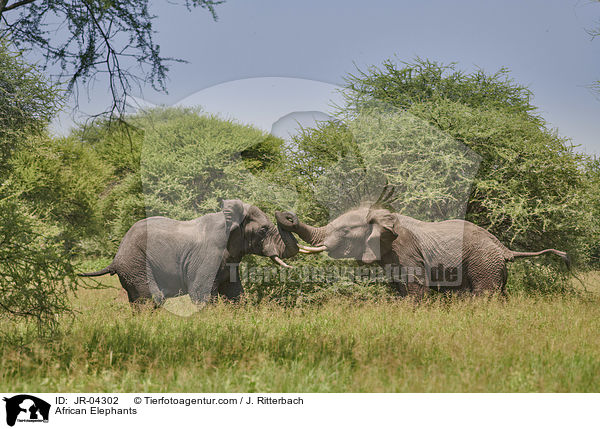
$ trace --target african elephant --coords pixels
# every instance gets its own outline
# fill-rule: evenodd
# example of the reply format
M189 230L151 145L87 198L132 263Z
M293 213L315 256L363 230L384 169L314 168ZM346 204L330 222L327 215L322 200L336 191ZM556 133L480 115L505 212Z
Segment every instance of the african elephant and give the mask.
M267 256L280 265L290 267L280 259L294 256L298 251L296 239L290 232L279 230L259 208L238 200L224 200L221 212L208 214L190 221L179 221L163 217L152 217L138 221L126 233L111 264L102 270L79 274L86 277L117 274L122 286L126 291L131 304L153 299L155 306L160 306L166 298L189 294L193 303L199 303L211 296L221 294L230 299L237 299L243 291L238 272L238 265L244 255L251 254Z
M469 291L475 294L491 294L497 292L504 294L507 277L507 263L517 258L536 256L546 253L553 253L564 259L568 267L569 259L565 252L552 249L547 249L537 252L518 252L510 250L488 231L470 222L462 220L450 220L439 222L425 222L377 207L363 207L346 212L325 226L315 227L300 222L293 212L275 212L279 228L295 233L314 248L299 245L301 253L318 253L326 250L331 258L350 258L368 264L376 262L386 269L387 275L392 275L391 281L401 294L419 297L429 293L430 289L449 291Z

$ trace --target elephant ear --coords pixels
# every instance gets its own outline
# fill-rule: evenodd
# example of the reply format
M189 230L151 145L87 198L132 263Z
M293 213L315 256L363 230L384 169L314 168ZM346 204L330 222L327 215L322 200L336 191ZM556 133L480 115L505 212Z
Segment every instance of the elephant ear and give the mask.
M224 200L222 203L222 210L225 216L226 224L228 233L237 229L238 229L244 220L246 214L246 210L245 205L241 200Z
M383 209L378 209L376 210L370 210L367 216L367 223L372 224L378 224L381 228L381 238L382 242L393 242L399 234L400 227L399 227L397 218L392 213L387 210Z
M370 231L366 239L364 251L361 257L362 262L367 263L372 263L382 258L386 254L392 250L392 244L397 236L396 228L397 222L395 216L385 209L370 209L366 219L367 223L373 226Z
M380 209L378 210L371 210L367 218L369 224L378 224L381 230L380 241L381 250L382 254L390 250L393 242L401 243L404 248L419 249L419 241L412 231L401 225L400 224L397 217L392 213L384 209Z

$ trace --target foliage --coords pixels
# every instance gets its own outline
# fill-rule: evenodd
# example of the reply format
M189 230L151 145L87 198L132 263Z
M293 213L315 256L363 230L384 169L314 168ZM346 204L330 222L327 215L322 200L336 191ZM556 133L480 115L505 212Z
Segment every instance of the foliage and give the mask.
M57 110L60 101L57 90L49 85L47 81L36 68L25 63L21 56L10 51L4 41L0 39L0 179L6 174L10 157L27 135L38 133L44 130Z
M515 251L555 247L570 251L584 264L596 257L598 230L593 221L598 211L598 167L590 159L576 153L568 141L547 128L531 102L529 90L512 82L505 70L490 76L480 71L468 75L446 66L420 60L399 70L387 62L385 71L349 77L348 105L339 112L338 119L304 130L288 144L257 129L203 114L199 109L157 108L128 117L126 122L101 122L75 131L68 139L32 139L28 150L14 157L14 188L28 208L38 207L48 225L53 226L77 256L112 257L125 233L136 220L156 214L185 220L218 210L220 199L238 198L261 207L266 213L293 208L307 222L321 225L364 200L375 200L386 182L396 188L394 209L426 221L465 217L490 230ZM339 280L302 282L274 277L264 282L245 281L247 291L259 301L266 298L294 306L299 301L318 303L350 292L355 298L357 286L368 295L390 292L379 283ZM514 263L509 288L513 291L567 291L566 281L559 263L550 264L552 257ZM290 262L300 271L316 267L338 269L354 264L322 258L298 256ZM250 266L270 268L270 262L249 256ZM385 93L384 102L374 97Z
M560 137L554 132L532 122L525 116L497 109L473 109L455 102L441 101L426 103L411 109L411 113L437 125L440 130L463 143L482 157L480 167L474 180L467 211L467 219L489 230L506 244L520 249L543 248L556 246L577 253L581 240L587 238L589 225L586 213L588 183L582 173L588 158L574 151L568 140Z
M590 178L596 173L589 158L575 152L569 141L547 128L531 102L529 90L511 81L505 69L490 76L480 71L468 75L451 67L420 61L397 70L387 63L388 82L383 72L351 77L349 90L362 89L365 93L347 92L348 105L339 112L339 118L304 130L288 144L255 129L202 114L201 110L162 108L131 116L126 124L104 123L75 133L73 137L86 143L111 174L99 180L103 184L96 204L97 235L82 239L81 248L90 255L112 256L126 230L139 218L156 214L187 220L218 209L220 198L238 198L261 207L267 213L292 207L307 222L321 225L364 200L376 200L385 182L396 187L393 209L426 221L465 217L492 232L514 250L535 250L552 247L568 250L582 265L592 259L598 235L591 209L597 187ZM549 257L513 264L512 275L520 281L511 283L511 290L549 290L565 290L562 264ZM295 303L297 283L275 279L260 284L264 295ZM345 262L299 257L290 262L301 269L324 264L341 268ZM309 296L327 283L317 282L305 288ZM266 267L270 263L254 258L253 263ZM388 95L384 102L373 98L380 93Z
M141 159L141 174L148 216L161 215L179 219L191 219L220 209L219 200L233 198L242 199L246 202L257 205L266 211L289 198L284 191L270 182L270 171L278 162L282 141L250 126L241 125L212 116L200 115L198 111L191 109L156 109L138 117L134 122L138 127L143 128L145 134Z
M490 75L479 69L470 74L456 69L456 63L446 65L433 61L417 58L413 63L401 62L401 67L390 59L384 61L381 68L372 66L366 71L358 70L357 74L349 74L346 78L346 109L360 109L373 101L402 109L407 109L422 102L444 100L457 102L473 108L487 107L525 116L528 120L540 124L544 122L536 112L536 108L531 103L532 93L527 87L517 84L510 78L508 69L504 68Z
M65 293L74 288L74 271L63 228L65 221L77 216L79 210L75 202L78 198L81 171L76 171L78 164L71 170L65 166L70 160L68 156L59 159L55 158L56 153L44 145L50 141L44 134L44 129L54 112L57 105L56 92L36 70L23 62L20 56L9 52L3 43L0 47L0 200L0 314L37 320L39 331L46 333L55 328L57 314L71 310ZM74 204L61 205L61 201L56 201L56 192L68 190L67 194L59 195ZM84 226L81 222L76 227ZM42 170L35 169L42 166Z
M74 130L71 137L80 143L81 147L90 152L92 157L102 166L105 175L92 177L101 189L96 193L94 209L95 213L95 234L82 238L80 244L81 256L113 256L121 240L129 228L137 221L146 217L145 205L140 173L140 161L144 132L128 121L114 121L104 120Z
M14 192L18 192L22 201L37 213L37 217L60 230L67 248L72 248L79 239L97 233L100 221L97 217L96 208L96 200L104 188L103 184L109 180L110 168L80 142L72 138L63 138L53 139L46 136L30 137L20 151L13 156L12 163L11 186Z
M343 297L352 299L357 303L361 302L379 300L387 301L394 298L395 293L386 282L382 271L378 274L376 266L369 267L361 266L353 261L344 261L334 260L322 254L304 257L299 256L289 262L295 266L291 269L283 269L260 257L252 255L245 257L240 266L240 277L242 281L247 302L255 304L270 302L286 307L301 307L305 305L323 305L329 302Z
M96 160L97 165L83 165L79 167L92 173L81 180L92 180L95 189L92 215L87 218L90 233L80 234L78 244L81 256L113 256L126 231L137 221L148 216L161 215L183 220L220 210L219 201L226 198L238 198L259 206L269 212L281 208L273 201L286 199L282 195L285 191L275 186L275 176L282 167L281 140L256 129L202 114L199 109L157 108L128 117L126 122L104 121L74 131L70 139L92 159ZM57 143L57 148L66 143Z
M589 259L589 263L592 267L596 268L600 267L600 222L597 221L600 217L600 185L600 158L594 157L586 164L585 179L589 185L586 197L589 207L584 214L588 216L591 227L588 232L589 239L585 242L584 254L588 255Z
M75 272L70 260L72 255L66 250L57 230L53 231L26 208L18 199L17 193L0 199L0 315L8 315L13 318L24 318L36 320L39 333L48 333L54 330L58 321L57 315L72 311L67 293L75 289Z
M100 120L88 126L82 126L71 131L72 137L82 142L82 145L91 149L102 162L110 166L110 173L116 180L124 177L131 173L139 173L140 165L141 148L144 135L143 130L137 128L131 123L127 121L118 121Z
M137 221L146 217L146 208L142 185L139 173L128 175L118 181L110 183L106 189L99 197L97 208L100 221L98 226L99 232L95 237L91 237L82 244L85 256L114 256L119 244L130 227Z
M376 201L386 184L395 188L393 209L423 220L435 221L463 216L472 180L479 163L479 157L464 146L428 123L404 111L384 105L371 105L353 112L344 122L326 122L311 130L305 130L295 137L292 146L299 148L292 152L290 163L303 188L308 190L312 201L330 220L349 210L369 201Z
M286 145L285 151L287 155L286 176L285 180L295 186L301 198L296 202L295 209L304 221L311 224L325 222L330 219L329 208L319 203L316 193L319 179L326 172L338 164L340 159L348 158L356 160L358 166L364 163L360 159L360 153L353 138L352 134L343 123L335 122L323 122L313 128L301 129L299 133L293 136L291 143Z
M68 77L68 90L77 89L78 84L94 83L99 73L108 73L108 89L112 96L113 103L108 112L113 113L123 113L127 96L133 87L144 82L159 90L165 90L165 82L168 71L168 62L180 60L162 56L159 45L154 42L155 31L153 26L156 16L151 14L148 0L69 0L16 1L0 0L0 16L6 25L1 33L19 48L39 50L44 56L47 64L57 64L61 70L59 81ZM185 0L180 4L189 9L199 7L208 10L216 20L215 6L223 2L219 0ZM59 24L49 25L52 21Z
M427 221L463 217L489 230L513 250L538 250L550 247L566 250L583 266L590 261L591 250L598 243L598 227L591 212L597 213L597 183L589 179L596 173L588 157L576 152L570 141L548 128L531 101L531 93L527 88L513 82L505 68L489 76L481 70L470 73L458 71L456 67L418 59L413 63L404 63L399 66L388 59L381 68L374 67L347 77L346 104L340 108L337 120L320 124L299 134L292 143L290 177L295 178L303 197L297 207L299 214L311 223L324 224L344 211L365 201L375 201L385 183L394 185L396 192L393 207L396 211ZM564 290L566 280L560 273L563 268L560 262L554 262L550 271L541 262L552 261L548 258L514 265L513 272L525 270L535 281L520 285L529 290L545 282L553 284L556 291Z

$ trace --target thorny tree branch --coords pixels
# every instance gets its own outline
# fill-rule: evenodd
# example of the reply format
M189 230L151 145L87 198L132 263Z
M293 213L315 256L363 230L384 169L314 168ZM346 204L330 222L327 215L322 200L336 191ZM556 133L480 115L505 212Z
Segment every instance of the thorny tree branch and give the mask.
M75 97L75 109L79 107L80 85L86 86L88 92L102 75L108 75L108 89L112 99L111 105L104 111L91 117L122 117L126 107L127 98L131 93L133 87L141 91L142 84L149 84L157 91L166 91L166 80L169 62L185 62L184 60L162 56L159 45L155 44L153 24L156 17L149 12L149 0L20 0L8 5L9 0L0 0L0 38L7 39L20 49L40 51L45 60L44 68L57 65L61 71L54 77L58 82L66 83L68 92ZM225 0L183 0L172 5L184 6L189 10L198 7L208 10L213 19L217 20L215 7Z

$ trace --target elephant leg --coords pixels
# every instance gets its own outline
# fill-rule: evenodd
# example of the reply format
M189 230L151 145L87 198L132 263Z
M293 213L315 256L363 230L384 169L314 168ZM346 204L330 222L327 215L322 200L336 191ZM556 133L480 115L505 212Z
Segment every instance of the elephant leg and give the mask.
M152 295L150 294L145 276L134 276L122 273L117 273L121 284L127 293L130 305L133 310L138 311L145 307L147 303L152 300Z
M506 264L504 265L503 274L503 280L501 290L501 294L505 297L507 296L506 287L507 282L508 278L508 270Z
M409 282L406 286L408 296L412 298L416 302L421 302L430 293L429 288L425 285L421 283L417 282Z
M213 243L214 245L210 247L210 251L194 252L188 255L187 266L186 270L184 274L190 299L195 304L201 304L207 302L218 294L218 286L223 275L228 268L226 263L227 257L227 251L226 249L227 237L214 237Z
M491 263L486 266L480 265L475 269L471 269L469 273L469 279L472 293L476 296L492 296L496 294L500 294L504 296L506 292L505 288L507 279L507 269L505 263Z
M121 284L123 288L126 292L128 297L128 302L132 303L136 302L140 297L139 293L135 287L133 285L127 278L127 277L121 274L118 274L119 279Z
M238 264L228 264L221 272L217 279L218 283L217 288L218 294L223 296L229 300L234 301L238 301L240 296L243 292L243 287L240 280Z
M158 284L154 276L150 270L147 275L147 280L148 288L151 294L153 301L154 307L155 309L161 307L164 303L166 299L164 294L162 290L160 289Z
M193 278L188 281L189 287L188 293L192 302L195 304L201 304L217 296L218 292L219 278L221 273L219 271L211 274L201 273L197 273Z
M400 297L405 297L408 295L408 291L407 286L405 283L401 282L392 282L391 285L393 289L397 291Z
M203 284L195 286L190 289L189 294L191 301L195 304L200 304L209 301L211 297L215 297L217 294L217 284L210 288L208 293L204 292L205 288Z
M430 294L429 281L426 272L426 267L420 263L413 263L405 266L414 267L414 269L407 272L406 285L407 295L412 298L416 303L421 302L424 298Z
M243 286L239 280L235 282L230 281L223 283L219 285L218 290L219 294L225 296L229 300L234 301L238 301L240 297L243 293Z

